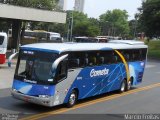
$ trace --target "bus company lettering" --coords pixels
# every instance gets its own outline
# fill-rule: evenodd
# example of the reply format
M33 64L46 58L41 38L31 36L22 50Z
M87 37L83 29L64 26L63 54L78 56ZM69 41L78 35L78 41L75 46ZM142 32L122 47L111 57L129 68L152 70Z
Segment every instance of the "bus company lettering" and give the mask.
M90 73L90 77L93 77L107 75L109 73L109 69L106 69L106 68L102 70L98 70L92 69Z

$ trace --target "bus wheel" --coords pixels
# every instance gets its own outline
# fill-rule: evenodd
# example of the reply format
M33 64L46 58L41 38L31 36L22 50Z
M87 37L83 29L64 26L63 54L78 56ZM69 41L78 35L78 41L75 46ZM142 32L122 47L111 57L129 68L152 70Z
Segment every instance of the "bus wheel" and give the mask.
M124 81L122 82L120 87L119 92L122 93L126 90L126 80L122 80Z
M130 90L132 85L132 81L130 79L126 85L126 91Z
M77 100L77 91L75 90L73 90L70 95L69 98L67 105L68 108L69 106L69 108L74 106Z

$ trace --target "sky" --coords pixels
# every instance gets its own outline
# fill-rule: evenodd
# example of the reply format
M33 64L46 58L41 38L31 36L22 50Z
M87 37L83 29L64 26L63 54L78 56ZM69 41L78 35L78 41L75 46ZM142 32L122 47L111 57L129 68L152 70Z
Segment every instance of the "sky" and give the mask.
M85 0L85 4L84 13L88 14L88 18L89 17L99 18L100 15L104 13L108 10L118 9L125 10L128 12L129 18L128 18L129 20L134 19L134 14L138 12L137 8L141 6L142 0ZM68 0L67 6L67 10L73 10L74 4L74 0Z

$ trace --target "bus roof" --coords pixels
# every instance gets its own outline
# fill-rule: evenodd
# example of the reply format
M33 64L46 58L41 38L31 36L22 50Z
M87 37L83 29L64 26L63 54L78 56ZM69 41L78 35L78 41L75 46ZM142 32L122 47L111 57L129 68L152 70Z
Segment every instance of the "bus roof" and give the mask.
M0 32L0 35L5 37L6 38L7 38L7 34L4 32Z
M132 40L110 40L109 43L115 43L119 44L120 43L132 45L144 45L144 42L140 41Z
M136 48L134 49L143 48L147 48L147 45L142 44L143 42L140 44L128 44L129 41L126 42L128 43L122 42L124 43L76 43L72 42L64 43L40 43L32 44L21 46L21 49L31 49L31 50L35 49L50 50L55 51L59 53L70 51L81 51L98 50L103 50L120 49L131 49ZM135 40L134 43L137 43ZM130 42L133 43L133 41Z

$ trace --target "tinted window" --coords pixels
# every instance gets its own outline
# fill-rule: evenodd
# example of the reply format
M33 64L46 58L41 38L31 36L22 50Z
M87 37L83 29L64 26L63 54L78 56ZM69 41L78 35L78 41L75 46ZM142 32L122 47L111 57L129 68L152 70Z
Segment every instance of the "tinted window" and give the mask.
M112 51L102 51L100 54L100 60L101 64L111 64L112 62Z
M145 60L146 58L147 49L142 49L141 48L140 53L141 60Z
M96 64L97 62L96 52L89 52L85 54L85 58L88 59L88 66L91 66L98 65Z
M67 62L65 59L63 62L62 60L58 66L57 71L56 75L57 73L56 78L57 82L59 82L63 80L67 77Z
M133 54L132 50L123 50L119 52L121 52L121 53L124 57L127 62L132 61L133 61L133 57L132 52Z
M4 36L0 36L0 45L2 45L4 40Z
M68 63L68 67L71 68L84 67L85 65L85 53L83 52L72 52L70 53L69 54Z
M120 57L116 52L112 52L112 63L118 63L122 62L121 58Z
M147 59L146 58L147 49L129 49L127 50L122 50L120 51L121 53L125 58L127 62L139 61Z

